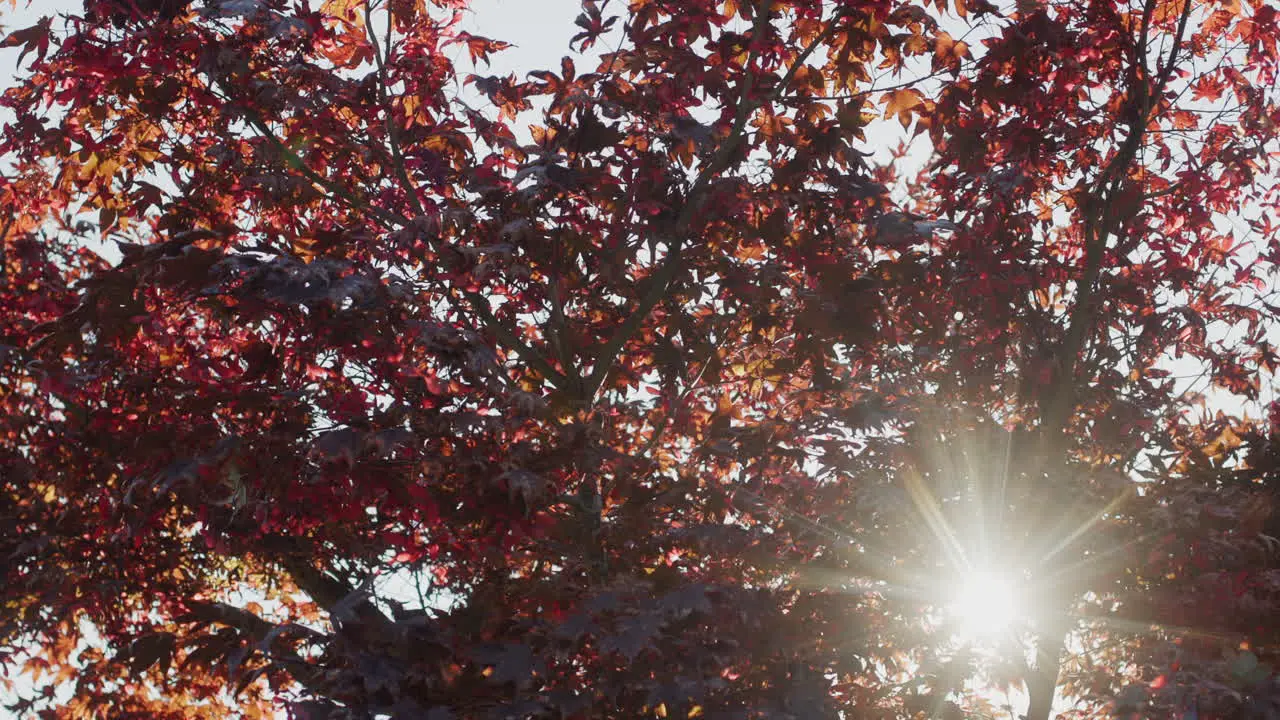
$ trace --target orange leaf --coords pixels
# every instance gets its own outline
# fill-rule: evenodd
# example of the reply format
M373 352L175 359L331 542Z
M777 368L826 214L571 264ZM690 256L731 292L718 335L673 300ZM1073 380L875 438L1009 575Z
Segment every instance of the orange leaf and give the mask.
M884 115L886 119L893 115L897 115L904 127L909 125L912 118L912 110L925 102L923 94L913 88L905 88L887 93L884 97L885 108Z

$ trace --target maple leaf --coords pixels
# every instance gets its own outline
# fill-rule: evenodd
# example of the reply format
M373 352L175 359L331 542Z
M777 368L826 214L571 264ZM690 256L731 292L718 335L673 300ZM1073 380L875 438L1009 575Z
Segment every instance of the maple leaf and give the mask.
M1215 78L1206 75L1199 78L1193 85L1193 99L1198 100L1216 101L1221 97L1225 89L1225 83L1220 79Z
M47 54L50 44L50 38L52 18L45 17L41 19L36 25L10 33L0 43L0 47L10 47L23 46L17 61L19 65L28 54L34 51L36 55L36 62L42 62Z
M884 112L885 119L896 115L904 128L911 124L915 110L926 102L925 98L922 92L914 88L904 88L886 93L881 99L885 107Z
M453 42L461 43L466 45L472 64L482 60L487 66L489 63L489 55L494 52L509 48L511 44L473 35L466 32L460 32L453 38Z
M1271 706L1277 662L1280 404L1266 402L1277 364L1275 175L1277 13L1265 3L1144 0L1135 4L956 1L629 3L588 0L562 19L569 46L488 77L466 73L522 37L468 1L91 0L56 33L47 19L2 41L26 64L5 94L0 220L0 632L21 654L0 663L33 691L13 705L19 715L142 717L480 717L887 717L991 715L987 681L1023 687L1027 720L1046 720L1061 701L1085 718L1136 705L1153 717L1180 717L1190 697L1204 716L1237 717ZM978 625L1003 622L1000 653ZM1036 673L1013 662L1035 643ZM1117 636L1115 627L1160 627L1160 632Z

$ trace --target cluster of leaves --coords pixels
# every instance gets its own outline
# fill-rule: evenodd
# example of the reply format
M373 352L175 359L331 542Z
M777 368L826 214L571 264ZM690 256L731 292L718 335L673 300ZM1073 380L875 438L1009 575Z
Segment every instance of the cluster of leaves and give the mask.
M1263 0L1027 1L1004 7L981 0L583 0L570 54L554 69L486 77L482 67L507 44L463 30L466 0L202 0L87 0L82 11L9 34L28 62L20 83L4 93L0 347L0 666L54 681L11 709L44 717L344 717L986 717L995 696L967 681L978 671L998 685L1025 684L1031 720L1046 720L1060 678L1082 718L1121 709L1277 717L1276 555L1280 409L1262 424L1206 413L1169 368L1190 365L1222 393L1256 401L1275 364L1270 279L1276 268L1277 11ZM960 545L1023 548L997 561L1021 571L1035 604L1036 660L1010 648L998 661L957 648L929 579L947 571L964 517L982 520ZM889 125L929 152L880 152Z

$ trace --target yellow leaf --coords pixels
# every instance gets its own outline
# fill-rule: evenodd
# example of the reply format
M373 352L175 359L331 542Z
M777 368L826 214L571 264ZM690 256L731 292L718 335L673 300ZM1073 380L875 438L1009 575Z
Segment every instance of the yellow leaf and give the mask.
M389 7L390 12L397 24L397 29L409 29L421 17L427 14L425 0L391 0Z
M359 10L366 0L325 0L321 6L321 13L356 25L363 26L363 14Z
M417 120L417 114L422 104L420 99L414 95L406 95L401 98L405 114L405 119L402 126L407 129L413 126Z
M293 240L291 244L291 248L295 254L306 259L310 259L314 254L314 247L316 243L315 239L299 237Z
M903 46L908 55L918 55L927 52L929 48L928 40L922 35L918 33L909 36L906 40Z
M104 182L110 182L115 172L120 168L121 164L116 158L108 158L108 159L100 161L97 170L97 176L101 178Z
M924 97L921 92L912 88L904 88L887 93L883 98L885 105L884 118L888 118L892 115L898 115L900 120L903 120L904 124L909 124L911 111L918 106L924 103Z
M1226 456L1226 454L1239 447L1243 442L1241 438L1228 426L1212 441L1206 446L1202 450L1207 456L1213 459L1219 459Z
M100 160L98 154L93 152L89 152L87 158L83 160L80 169L84 177L91 177L96 173ZM83 150L81 155L84 155Z

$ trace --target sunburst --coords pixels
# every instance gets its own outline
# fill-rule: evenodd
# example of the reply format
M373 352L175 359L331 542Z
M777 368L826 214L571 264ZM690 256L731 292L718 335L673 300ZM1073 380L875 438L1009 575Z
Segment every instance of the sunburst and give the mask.
M955 583L951 589L953 595L946 609L955 625L958 633L963 639L970 641L986 641L1002 637L1015 630L1025 610L1016 584L1010 573L1001 570L977 569Z

